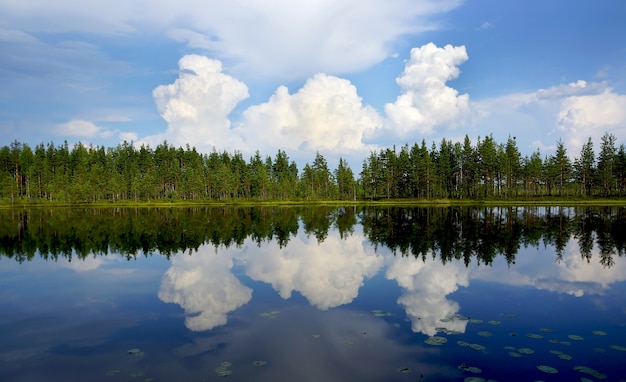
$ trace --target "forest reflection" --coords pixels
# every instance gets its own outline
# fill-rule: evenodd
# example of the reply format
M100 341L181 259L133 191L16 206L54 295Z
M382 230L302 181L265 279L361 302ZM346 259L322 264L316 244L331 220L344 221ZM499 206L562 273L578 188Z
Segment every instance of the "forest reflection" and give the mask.
M357 224L362 225L364 236L376 247L385 246L399 256L438 259L444 264L452 260L462 260L467 267L472 262L489 265L498 256L503 256L508 264L513 264L520 247L554 246L558 261L572 237L578 243L581 256L589 262L596 245L602 266L611 267L614 263L614 256L623 256L626 248L626 209L622 207L435 207L424 208L388 207L317 207L220 207L192 208L112 208L0 210L0 255L22 262L39 256L45 259L84 258L96 254L119 253L130 259L157 253L168 257L178 252L196 252L200 246L208 244L218 247L242 246L248 238L259 244L275 241L282 249L302 229L305 234L323 243L331 230L336 230L342 239L350 238Z

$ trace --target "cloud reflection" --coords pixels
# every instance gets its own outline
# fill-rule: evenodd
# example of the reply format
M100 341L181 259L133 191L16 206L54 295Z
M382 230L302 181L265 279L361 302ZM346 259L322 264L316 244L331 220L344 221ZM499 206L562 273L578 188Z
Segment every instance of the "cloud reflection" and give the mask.
M173 259L171 266L163 277L158 296L164 302L179 304L188 316L185 321L186 326L191 330L198 331L211 329L217 326L227 324L227 314L247 303L252 298L252 290L242 284L232 273L233 259L225 250L218 253L210 253L211 246L202 246L197 253L191 256L180 254Z
M319 309L324 310L349 303L356 297L365 279L376 275L383 264L383 256L366 253L363 243L365 239L362 234L355 234L345 239L341 239L338 234L331 235L320 243L301 234L290 242L288 246L281 249L275 241L246 255L246 272L252 279L270 283L283 299L289 298L293 291L300 292L311 304Z
M406 313L411 320L413 331L432 336L437 333L437 327L464 333L467 321L462 320L456 320L445 322L440 321L457 313L461 310L459 304L446 298L447 295L457 290L459 286L469 287L469 270L458 263L443 264L438 260L431 260L421 261L411 257L392 257L389 262L386 274L387 279L395 280L403 290L402 294L398 299L398 303L405 307Z

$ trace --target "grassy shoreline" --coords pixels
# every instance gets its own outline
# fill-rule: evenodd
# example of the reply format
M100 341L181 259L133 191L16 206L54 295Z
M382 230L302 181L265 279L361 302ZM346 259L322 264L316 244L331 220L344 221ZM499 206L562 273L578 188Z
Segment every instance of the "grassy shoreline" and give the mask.
M472 206L571 206L626 206L626 198L599 198L595 199L585 198L562 198L552 197L548 198L524 199L520 198L498 199L391 199L369 200L275 200L271 201L249 200L203 201L187 201L183 200L167 201L137 201L80 203L52 202L43 201L31 202L21 200L16 203L0 203L0 209L43 208L174 208L197 207L219 207L230 206L234 207L313 206L383 206L416 207Z

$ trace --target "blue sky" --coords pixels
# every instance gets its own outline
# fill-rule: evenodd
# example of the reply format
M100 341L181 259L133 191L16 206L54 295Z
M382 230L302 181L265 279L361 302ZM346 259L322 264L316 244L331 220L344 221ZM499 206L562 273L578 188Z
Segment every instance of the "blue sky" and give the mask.
M515 136L521 152L529 155L538 148L544 156L552 153L556 142L562 139L572 159L579 154L581 145L591 136L597 148L605 131L615 135L619 144L626 142L626 18L626 3L620 0L574 1L417 0L271 1L254 0L225 2L192 0L166 1L131 0L113 7L105 0L83 1L0 0L0 144L7 145L16 140L30 144L76 142L113 147L125 140L154 147L165 140L176 146L192 145L202 152L237 150L248 156L258 149L262 155L274 155L279 148L300 163L312 160L317 150L333 163L342 155L355 170L370 151L422 141L439 143L442 138L461 141L466 134L473 140L491 134L503 144L509 136Z

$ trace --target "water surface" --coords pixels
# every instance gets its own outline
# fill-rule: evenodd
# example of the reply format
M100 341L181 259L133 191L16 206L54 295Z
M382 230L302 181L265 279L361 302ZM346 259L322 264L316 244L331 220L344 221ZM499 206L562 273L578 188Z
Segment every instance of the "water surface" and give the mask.
M366 381L463 380L471 377L502 381L626 379L626 265L624 261L623 209L526 208L350 209L315 208L251 209L139 210L60 210L2 211L0 238L0 380L15 381L110 381L231 380Z

